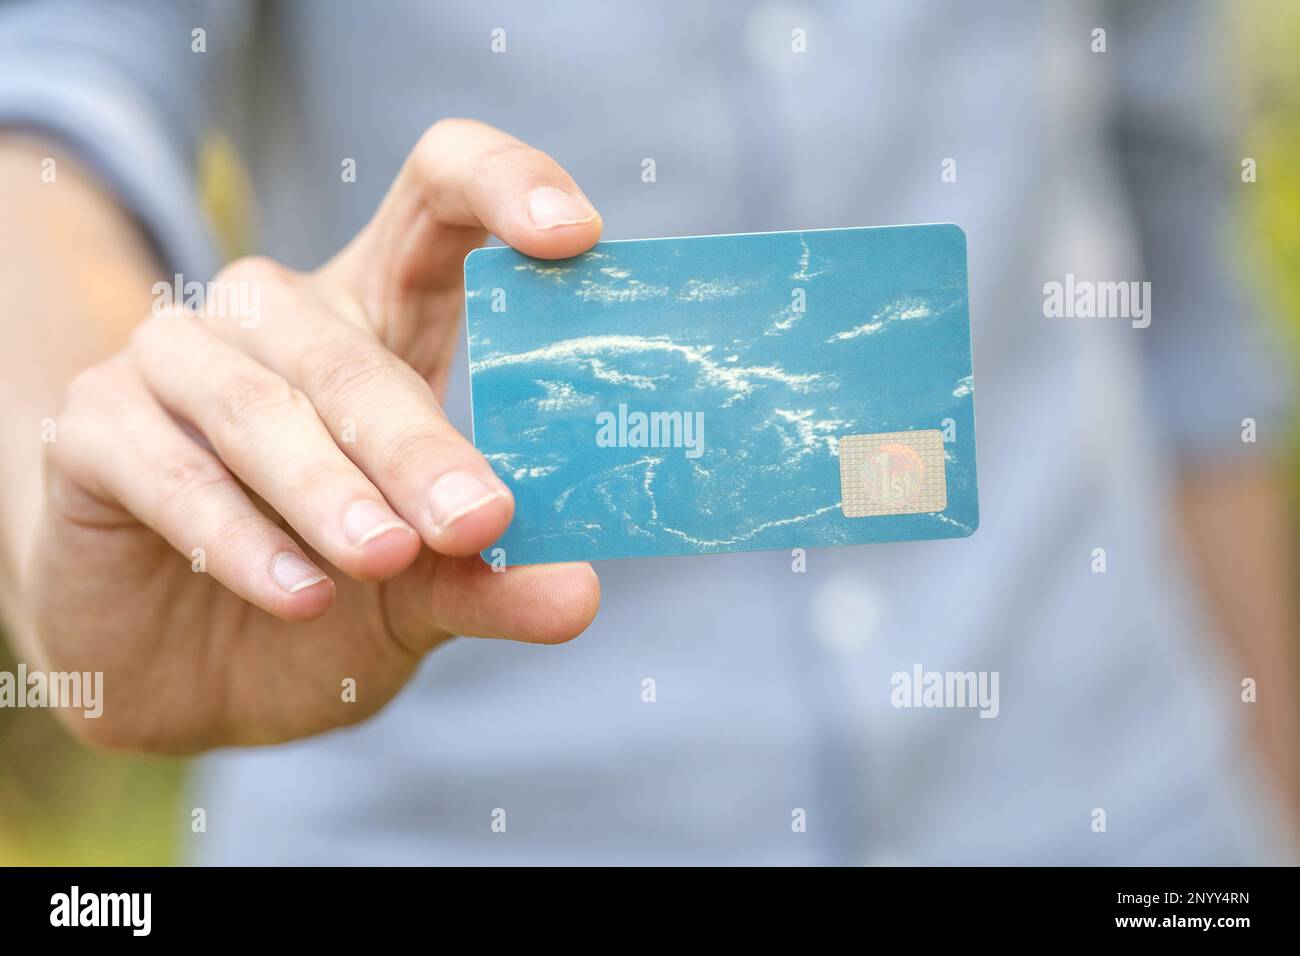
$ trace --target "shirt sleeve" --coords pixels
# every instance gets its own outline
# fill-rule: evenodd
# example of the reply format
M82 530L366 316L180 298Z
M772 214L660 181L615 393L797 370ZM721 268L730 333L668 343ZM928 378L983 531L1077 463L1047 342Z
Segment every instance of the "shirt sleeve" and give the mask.
M1270 435L1289 440L1292 408L1290 365L1278 343L1279 325L1268 321L1268 308L1242 279L1252 249L1239 217L1236 190L1256 187L1241 181L1240 133L1233 125L1229 101L1232 73L1226 63L1226 44L1212 4L1149 0L1142 3L1115 3L1111 8L1108 49L1115 85L1113 134L1123 176L1135 214L1147 281L1151 282L1151 325L1141 332L1153 410L1175 449L1186 458L1232 455L1255 447L1242 442L1242 419L1255 419L1261 443Z
M28 129L67 147L107 185L142 226L167 270L206 280L220 264L216 244L199 196L196 159L216 109L222 78L243 35L250 10L240 3L103 0L19 0L0 5L0 127Z

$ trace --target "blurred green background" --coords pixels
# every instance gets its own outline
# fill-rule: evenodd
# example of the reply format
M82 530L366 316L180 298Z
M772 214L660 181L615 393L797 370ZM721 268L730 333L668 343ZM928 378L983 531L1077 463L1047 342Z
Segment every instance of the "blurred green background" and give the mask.
M1258 182L1241 188L1243 220L1250 243L1247 260L1254 265L1249 271L1275 303L1275 318L1284 323L1295 356L1300 347L1300 231L1300 4L1273 0L1252 0L1232 9L1242 11L1231 32L1243 94L1243 111L1247 118L1242 154L1258 160Z
M119 757L89 752L71 741L48 712L0 709L0 865L125 865L170 863L176 860L178 835L188 815L182 808L184 764L178 761ZM1300 3L1271 0L1225 4L1224 40L1235 54L1245 131L1240 155L1257 160L1258 182L1240 185L1240 216L1248 241L1245 264L1252 278L1276 305L1275 317L1284 325L1294 354L1300 355L1300 55ZM0 640L0 670L13 671L17 664L8 645ZM1224 175L1240 183L1240 166L1224 170Z

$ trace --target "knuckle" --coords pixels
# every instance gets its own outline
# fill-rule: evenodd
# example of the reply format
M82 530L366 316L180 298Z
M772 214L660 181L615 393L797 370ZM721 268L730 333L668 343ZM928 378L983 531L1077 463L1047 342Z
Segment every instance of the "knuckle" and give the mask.
M153 338L157 331L160 315L156 310L153 314L139 322L131 331L126 342L125 352L130 355L135 356L147 355L150 351Z
M392 363L385 353L376 348L358 348L354 342L341 346L322 347L305 361L303 380L311 393L322 397L326 402L335 403L357 393L368 393L392 378Z
M158 474L158 493L163 504L169 508L184 507L191 502L194 496L206 489L234 481L227 470L214 460L196 456L176 459L163 463Z
M305 395L286 380L270 373L264 374L239 374L228 379L219 386L216 397L220 419L224 427L238 431L246 430L259 421L283 416L306 404Z
M309 466L301 469L294 474L293 483L297 493L302 499L312 501L329 501L341 498L345 500L354 492L364 494L363 489L356 489L357 475L348 468L312 461Z
M103 448L121 428L125 410L129 404L125 379L117 357L79 371L65 387L60 408L54 421L54 433L43 444L43 464L47 474L83 477L94 473L102 464Z
M98 426L87 411L75 406L67 406L56 421L55 440L44 442L42 449L44 474L49 477L74 475L81 471L84 463L95 457L84 453L85 436L95 436Z
M254 255L240 258L229 263L218 272L213 281L220 283L241 282L260 283L268 285L289 284L296 274L291 269L267 256Z
M479 125L475 121L460 117L443 117L436 121L425 130L417 143L417 152L436 152L444 148L448 141L456 139L462 136Z
M467 154L475 168L480 171L489 171L514 164L522 166L553 165L554 161L542 150L513 138L477 121L460 118L443 118L429 127L421 137L413 154L416 166L428 181L437 182L444 180L454 171ZM497 140L484 148L482 144L486 140Z
M430 463L446 457L451 448L451 442L434 432L427 430L411 430L402 433L390 440L385 449L382 460L385 474L391 476L401 475L417 469L426 469Z
M238 554L246 550L250 540L259 542L266 538L268 524L270 520L255 509L248 509L228 517L223 523L214 540L214 553Z
M99 407L104 399L114 394L113 380L116 372L104 362L81 370L71 379L65 389L63 406L65 412Z
M269 257L255 256L235 260L220 271L208 286L208 293L198 317L207 328L229 341L238 339L229 320L238 319L240 329L254 328L261 324L263 313L273 316L293 316L303 309L305 297L303 290L305 283L296 272Z
M180 321L177 316L155 313L137 324L132 330L127 341L125 352L143 363L149 355L157 350L161 337L173 329L174 325L169 326L165 324Z
M462 121L453 119L442 119L432 125L421 135L412 152L410 159L411 167L424 179L435 182L442 178L450 145L463 131Z
M551 163L550 158L540 149L521 142L503 142L490 147L481 154L478 165L481 171L490 171L509 166L532 167Z
M62 498L65 487L72 487L79 484L87 463L94 460L94 456L85 454L81 443L75 438L85 432L85 420L79 412L65 412L58 420L57 427L63 434L61 439L44 443L42 450L42 471L47 484L47 494L52 498Z

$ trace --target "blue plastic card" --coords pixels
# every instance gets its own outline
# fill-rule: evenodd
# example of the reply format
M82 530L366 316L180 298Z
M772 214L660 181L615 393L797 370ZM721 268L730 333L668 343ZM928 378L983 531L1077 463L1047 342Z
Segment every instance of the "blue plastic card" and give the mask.
M826 546L968 536L979 524L965 236L955 225L942 224L603 242L574 259L535 260L503 246L475 250L466 260L465 277L474 443L516 495L516 516L506 533L483 557L518 564Z

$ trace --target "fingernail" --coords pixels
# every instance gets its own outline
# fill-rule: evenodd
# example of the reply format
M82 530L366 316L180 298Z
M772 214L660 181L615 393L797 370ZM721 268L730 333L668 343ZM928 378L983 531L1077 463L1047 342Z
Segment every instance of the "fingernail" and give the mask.
M358 547L362 547L368 542L390 531L399 530L414 533L408 524L398 519L386 508L373 501L364 499L352 502L345 515L345 530L352 543Z
M564 225L571 225L589 222L597 218L597 213L586 201L574 195L554 187L544 186L533 190L529 196L528 205L530 216L535 226L540 229L548 229Z
M272 568L273 576L279 586L291 593L304 589L327 579L321 571L294 553L281 551L274 559Z
M436 532L441 532L462 517L494 500L505 496L504 489L488 482L471 472L454 471L443 475L436 480L431 489L431 503Z

